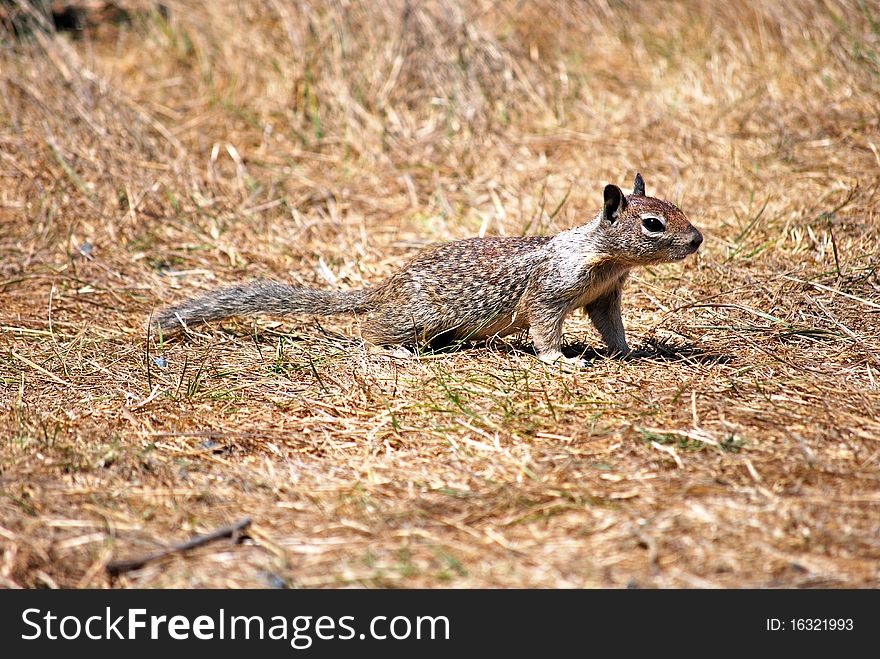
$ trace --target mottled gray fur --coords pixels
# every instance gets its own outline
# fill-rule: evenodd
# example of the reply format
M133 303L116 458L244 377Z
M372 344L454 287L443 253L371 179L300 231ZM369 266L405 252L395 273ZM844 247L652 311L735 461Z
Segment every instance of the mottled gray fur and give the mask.
M646 196L643 178L637 174L633 194L626 197L616 185L605 186L605 205L591 222L550 237L474 238L443 244L418 255L379 285L353 291L323 291L263 280L218 290L161 312L153 319L165 332L235 315L264 314L277 316L297 313L312 315L355 314L360 320L365 339L380 345L420 346L499 336L528 329L540 359L551 362L562 359L562 321L578 307L588 314L611 352L628 352L620 310L623 285L631 267L679 260L696 251L703 238L679 209L670 203Z

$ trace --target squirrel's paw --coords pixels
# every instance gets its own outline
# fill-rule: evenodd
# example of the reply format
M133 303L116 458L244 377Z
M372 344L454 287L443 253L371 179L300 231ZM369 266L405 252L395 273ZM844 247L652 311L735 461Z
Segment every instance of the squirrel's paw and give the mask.
M609 357L621 359L627 359L635 352L625 343L620 346L610 346L606 349L606 353Z
M557 351L539 355L539 359L543 362L548 364L561 366L564 370L575 370L581 368L585 368L589 366L589 362L583 359L575 357L565 357L562 353Z

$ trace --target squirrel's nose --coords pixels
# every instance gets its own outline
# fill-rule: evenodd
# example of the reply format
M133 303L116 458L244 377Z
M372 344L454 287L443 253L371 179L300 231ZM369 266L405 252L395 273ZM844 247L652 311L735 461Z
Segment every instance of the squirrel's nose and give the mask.
M699 248L703 241L703 237L701 233L697 232L696 231L695 235L690 242L691 247L695 250Z

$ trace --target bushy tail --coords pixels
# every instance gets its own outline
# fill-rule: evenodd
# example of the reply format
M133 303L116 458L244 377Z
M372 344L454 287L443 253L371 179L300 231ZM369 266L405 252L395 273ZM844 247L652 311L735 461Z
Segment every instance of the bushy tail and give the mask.
M267 280L258 280L250 283L216 290L173 307L162 310L153 317L152 323L158 325L162 331L170 331L193 325L227 318L232 316L262 314L278 316L297 313L316 315L330 315L348 313L356 313L362 309L368 294L368 289L349 291L328 291L298 287Z

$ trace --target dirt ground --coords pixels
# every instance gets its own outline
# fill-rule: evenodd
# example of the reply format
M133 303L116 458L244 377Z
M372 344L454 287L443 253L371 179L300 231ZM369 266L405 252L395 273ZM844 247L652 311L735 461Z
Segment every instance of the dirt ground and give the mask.
M0 32L0 587L878 587L880 579L880 10L872 2L593 2L252 0L118 2L126 11L57 33L40 15ZM174 339L146 334L150 312L223 284L267 277L323 288L355 288L380 280L426 244L478 235L549 235L593 218L608 181L629 189L638 170L650 193L678 203L707 238L695 258L634 272L623 298L629 342L646 353L630 360L607 358L592 326L579 313L565 323L566 344L585 353L591 365L572 373L537 361L525 336L410 359L364 344L352 318L232 318ZM253 521L242 542L219 541L111 578L107 563L142 556L247 517Z

